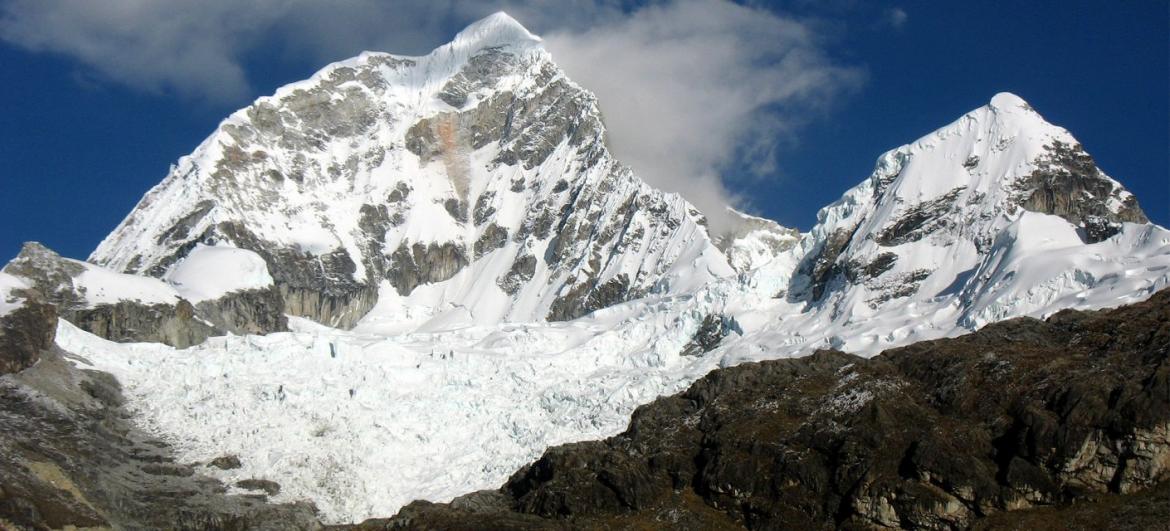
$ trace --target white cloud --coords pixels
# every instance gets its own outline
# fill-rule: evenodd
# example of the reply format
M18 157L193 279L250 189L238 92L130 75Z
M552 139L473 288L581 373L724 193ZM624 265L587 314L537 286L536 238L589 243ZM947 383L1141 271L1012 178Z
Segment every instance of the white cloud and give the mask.
M774 170L773 149L777 138L803 123L809 112L858 80L857 72L837 66L822 53L817 35L800 23L766 11L715 0L688 0L650 7L580 32L553 32L545 36L546 46L571 78L598 94L606 120L614 153L654 186L683 194L710 217L714 229L723 227L722 205L741 203L726 190L719 173L731 164L747 165L762 173Z
M109 79L150 91L171 90L190 95L199 95L218 100L238 97L248 91L246 76L237 54L245 47L248 24L262 23L266 15L261 2L246 5L234 11L228 3L209 2L197 11L195 2L166 3L143 0L106 2L59 0L13 0L4 4L0 24L0 38L31 50L53 52L72 57Z
M398 6L376 0L350 0L342 3L311 0L167 0L0 0L0 39L32 51L56 53L76 60L100 77L138 89L206 99L216 103L240 103L253 93L246 72L248 55L282 50L289 56L309 57L321 64L351 56L364 49L386 49L411 53L423 53L443 40L446 26L467 21L457 8L464 1L407 1ZM260 61L288 61L288 57L263 57Z
M407 0L390 3L377 0L320 1L312 0L169 0L0 0L0 39L25 48L72 57L100 77L135 88L242 106L253 92L245 70L250 61L310 61L319 65L350 56L364 49L419 55L448 40L461 26L501 8L544 37L549 51L574 80L599 95L615 154L653 185L685 195L709 216L715 229L721 225L724 204L737 203L719 176L731 164L767 173L774 169L773 148L777 138L792 132L815 108L858 80L857 72L837 66L825 56L819 36L804 23L758 8L746 7L723 0L680 0L656 2L631 12L622 0L504 0L496 3L467 0Z

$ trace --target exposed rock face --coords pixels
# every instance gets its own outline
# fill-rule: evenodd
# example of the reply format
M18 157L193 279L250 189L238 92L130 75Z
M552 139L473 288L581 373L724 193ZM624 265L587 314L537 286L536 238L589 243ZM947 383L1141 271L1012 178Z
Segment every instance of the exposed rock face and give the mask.
M103 338L119 342L156 342L179 348L184 348L201 343L209 337L223 334L223 332L197 318L194 307L188 301L180 300L174 305L157 304L149 305L128 301L100 305L94 308L79 308L65 311L62 316L80 328Z
M1102 219L1112 222L1148 223L1148 219L1133 196L1099 169L1092 158L1079 143L1071 145L1055 139L1048 147L1048 153L1036 161L1037 169L1015 184L1021 207L1031 211L1057 215L1079 226L1089 219Z
M642 527L723 528L965 528L992 514L1032 507L1073 503L1071 511L1093 511L1078 505L1104 495L1137 493L1170 482L1170 291L1162 291L1146 302L1104 312L1062 312L1045 321L1023 318L996 324L964 337L918 343L868 360L833 351L822 351L812 357L747 364L712 372L683 393L637 409L626 432L605 441L577 443L551 449L538 461L520 470L495 495L477 494L475 507L415 502L390 521L370 524L380 528L460 527L483 521L518 528ZM993 526L1011 524L1011 514L988 521ZM1037 513L1023 512L1020 521L1036 522Z
M279 290L274 286L267 289L247 290L232 292L218 299L203 301L194 306L197 314L210 320L216 329L239 335L250 334L264 334L276 331L288 330L287 318L284 312L285 305L284 298Z
M550 309L547 319L551 321L557 321L570 320L587 314L595 310L606 307L621 301L635 298L639 295L631 293L629 277L623 274L604 283L586 282L578 284L568 290L566 294L556 299Z
M838 260L844 252L856 231L856 227L835 230L819 247L815 252L809 254L802 264L802 269L809 277L811 281L811 295L813 300L818 300L822 297L830 283L844 269L839 265Z
M74 279L85 271L84 265L63 258L38 242L26 242L17 256L3 268L4 272L29 280L33 286L47 301L66 310L85 305L85 293L74 286Z
M711 314L706 316L690 342L682 350L681 355L694 356L701 355L714 349L727 335L738 331L739 325L731 318L723 315Z
M324 324L350 329L377 301L376 287L353 279L357 266L349 254L341 249L315 255L296 248L290 248L269 242L254 234L245 224L234 221L225 221L203 233L198 242L213 244L226 241L238 247L254 251L263 258L283 300L282 313L310 317Z
M41 353L53 346L57 325L57 309L52 305L44 302L33 296L25 300L21 307L6 315L0 316L0 375L19 372L33 365L40 359Z
M388 276L400 294L407 295L421 284L436 282L449 279L469 263L465 247L450 243L439 245L433 244L425 245L416 243L408 248L404 245L400 247L390 256L391 262L388 268Z
M271 505L261 497L228 496L219 481L199 474L196 467L175 462L166 444L137 430L127 421L118 383L105 372L79 370L62 357L70 355L54 347L46 352L40 363L17 374L0 376L0 527L7 529L270 529L321 529L309 504Z
M956 218L951 214L955 207L956 199L966 188L959 187L938 198L920 203L912 207L877 234L876 240L879 245L886 246L895 246L918 240L947 227Z
M1147 223L1148 219L1133 196L1099 169L1092 158L1079 143L1069 144L1055 139L1048 147L1048 153L1036 160L1037 169L1014 184L1015 199L1022 208L1031 211L1057 215L1082 228L1084 242L1089 243L1101 242L1120 231L1120 222Z
M260 334L287 330L287 319L284 314L285 296L274 288L232 292L214 300L203 301L194 306L160 281L114 274L92 265L64 258L39 243L29 242L24 245L20 254L3 268L5 272L29 281L36 292L43 295L43 303L55 306L57 314L84 330L109 340L123 342L156 342L182 348L201 343L207 338L229 332L239 334L249 333ZM88 283L83 275L96 273L101 277L115 276L119 279L107 286L99 282ZM140 299L118 297L142 296L134 290L150 292ZM126 288L126 293L103 293ZM90 293L98 289L103 290L102 294ZM290 298L299 303L294 294Z

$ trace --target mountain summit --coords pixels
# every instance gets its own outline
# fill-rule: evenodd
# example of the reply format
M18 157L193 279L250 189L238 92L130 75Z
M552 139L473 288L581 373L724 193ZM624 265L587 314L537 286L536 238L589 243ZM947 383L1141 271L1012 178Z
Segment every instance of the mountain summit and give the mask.
M652 189L610 156L596 98L563 75L532 34L503 12L470 25L451 42L420 58L371 53L325 67L308 81L291 84L228 117L190 156L184 157L95 251L90 260L118 271L164 277L199 244L240 247L262 255L283 296L286 312L335 326L352 327L379 300L421 324L444 315L443 322L562 320L651 292L661 293L732 272L721 253L709 242L702 215L679 196Z
M502 46L513 46L517 47L541 43L541 38L531 33L520 23L502 10L486 17L470 25L456 35L451 43L439 49L463 50L473 53L483 49Z
M798 244L752 272L752 283L783 298L787 321L771 338L794 344L810 340L849 351L873 353L909 340L973 330L995 321L1022 315L1042 316L1067 307L1089 308L1139 300L1170 283L1162 267L1170 257L1170 233L1147 220L1133 194L1103 172L1069 132L1046 121L1019 96L1000 92L986 105L915 141L880 155L872 175L818 213L818 223Z

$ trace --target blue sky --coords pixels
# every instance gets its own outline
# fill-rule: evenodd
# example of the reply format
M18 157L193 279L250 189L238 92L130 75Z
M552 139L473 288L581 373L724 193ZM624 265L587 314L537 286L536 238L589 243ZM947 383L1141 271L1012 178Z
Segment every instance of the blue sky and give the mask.
M1166 1L940 2L793 1L726 8L716 0L692 0L655 4L542 0L502 2L386 2L355 0L339 13L307 0L264 0L248 12L231 2L172 2L156 12L131 9L138 2L79 2L75 0L0 0L0 98L7 102L0 129L0 253L6 261L25 240L39 240L67 256L84 258L180 156L190 152L227 114L285 83L305 78L322 65L371 49L418 55L442 43L477 17L503 7L535 32L545 35L559 62L562 49L571 75L606 99L605 72L571 67L583 49L606 54L615 39L624 45L623 54L657 61L675 51L702 58L716 42L747 57L710 56L682 72L679 85L710 83L699 96L682 91L665 96L688 104L709 93L739 95L743 85L762 93L807 71L819 74L794 97L784 91L712 117L688 111L683 133L662 136L629 152L632 159L701 140L713 148L680 168L646 169L718 174L717 183L760 214L807 231L819 210L869 174L877 155L948 123L1002 91L1018 93L1050 121L1070 129L1106 171L1132 190L1154 222L1170 224L1170 15ZM597 66L633 79L631 91L656 87L633 62ZM648 41L643 29L668 25L664 38ZM712 183L698 179L655 183L683 188ZM716 22L697 28L689 26L707 10ZM614 126L629 138L646 137L640 131ZM782 60L797 55L807 59L794 66Z

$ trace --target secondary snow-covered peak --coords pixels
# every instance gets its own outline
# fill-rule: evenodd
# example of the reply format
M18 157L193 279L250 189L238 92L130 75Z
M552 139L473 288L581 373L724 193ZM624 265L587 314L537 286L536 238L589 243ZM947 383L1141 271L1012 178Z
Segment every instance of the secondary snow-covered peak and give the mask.
M505 12L500 11L473 23L457 34L451 43L440 49L448 47L452 49L477 50L500 46L526 46L541 43L541 38L531 33L521 24Z
M1146 218L1130 193L1099 169L1077 140L1065 129L1048 122L1019 96L1004 92L994 96L990 103L965 114L957 120L909 144L887 152L880 158L870 179L822 212L820 222L831 221L834 216L851 216L860 210L849 207L872 200L883 214L897 215L928 207L927 202L939 201L958 206L954 200L965 199L964 211L979 210L991 218L1003 211L1012 217L1021 209L1057 215L1076 225L1082 225L1090 218L1101 218L1113 222L1145 222ZM863 230L880 230L879 226L865 226Z
M1134 236L1142 230L1129 224L1149 223L1134 197L1123 186L1106 175L1067 130L1049 123L1018 96L1000 92L988 104L967 113L954 122L880 157L872 176L819 213L818 224L802 242L803 257L787 297L829 309L834 321L848 323L889 313L895 308L924 305L982 309L962 318L963 326L978 326L991 320L1021 313L1015 303L1037 308L1052 304L1068 291L1089 290L1102 275L1092 261L1069 256L1109 255L1098 259L1112 267L1124 256L1160 255L1164 230L1159 228L1154 243L1138 245ZM1039 263L1012 293L983 287L989 275L1017 276L1016 270L993 264ZM1057 233L1073 238L1060 240L1063 250L1037 247L1034 243Z
M729 207L726 212L735 222L734 228L719 237L714 241L721 251L727 256L729 264L741 273L756 269L770 262L782 254L786 254L800 242L800 233L795 229L785 227L771 220L750 215Z

